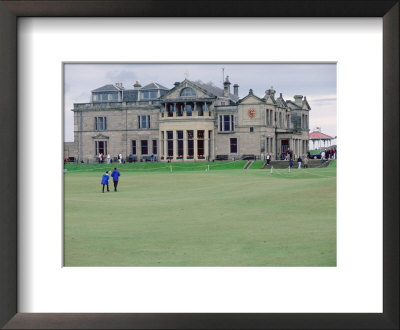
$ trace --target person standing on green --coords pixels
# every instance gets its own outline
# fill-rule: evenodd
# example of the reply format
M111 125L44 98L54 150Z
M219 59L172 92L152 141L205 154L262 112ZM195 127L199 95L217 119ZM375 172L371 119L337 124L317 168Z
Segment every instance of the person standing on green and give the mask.
M117 188L119 180L120 172L116 169L118 168L114 168L113 173L112 171L111 176L113 178L114 188L115 193L117 190Z
M102 186L102 191L104 194L104 189L106 185L107 187L107 191L109 191L109 175L107 170L105 173L106 174L103 174L101 183L103 187Z

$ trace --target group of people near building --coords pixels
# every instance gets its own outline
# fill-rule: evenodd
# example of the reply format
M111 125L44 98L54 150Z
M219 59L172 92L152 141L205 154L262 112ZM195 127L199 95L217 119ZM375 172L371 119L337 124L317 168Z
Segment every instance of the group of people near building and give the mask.
M97 159L98 157L98 163L104 163L104 158L105 158L103 154L104 153L99 153ZM113 163L112 162L111 155L108 153L106 157L106 160L107 164ZM122 163L122 154L119 154L117 157L118 162L121 163Z
M301 169L302 167L302 163L304 167L304 168L308 168L308 163L309 159L306 155L303 160L300 155L297 159L298 167L298 169ZM292 159L290 159L289 162L289 168L292 168L294 163Z
M336 159L336 149L334 146L333 148L325 149L325 150L321 152L321 159L322 161L327 160Z
M109 183L110 175L108 170L106 170L102 177L101 183L102 185L102 190L103 194L106 186L108 192L110 191L109 188ZM111 174L112 179L113 177L114 191L115 192L117 192L117 188L119 180L120 174L116 167L115 167L112 173Z

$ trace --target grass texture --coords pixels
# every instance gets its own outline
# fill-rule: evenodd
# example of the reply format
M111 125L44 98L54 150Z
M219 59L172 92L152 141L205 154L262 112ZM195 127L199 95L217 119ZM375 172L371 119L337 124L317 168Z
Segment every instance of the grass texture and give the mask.
M262 170L257 161L247 170L243 170L246 161L233 162L195 163L170 163L100 164L66 165L65 179L64 256L65 266L317 266L336 266L336 163L324 168L281 170ZM100 181L105 169L112 170L116 164L121 173L118 192L114 192L110 179L110 192L101 193Z

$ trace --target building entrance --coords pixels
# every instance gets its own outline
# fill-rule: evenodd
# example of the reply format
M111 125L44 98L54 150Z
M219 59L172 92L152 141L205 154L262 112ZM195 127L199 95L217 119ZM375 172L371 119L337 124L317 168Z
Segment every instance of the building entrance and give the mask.
M286 152L289 148L289 140L281 140L281 153L286 153Z

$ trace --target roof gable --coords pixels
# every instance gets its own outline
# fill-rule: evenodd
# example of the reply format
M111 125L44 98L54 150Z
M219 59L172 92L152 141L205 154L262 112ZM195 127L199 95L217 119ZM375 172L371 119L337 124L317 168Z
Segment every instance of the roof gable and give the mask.
M305 96L303 102L303 107L301 107L305 110L311 110L311 108Z
M189 87L195 90L197 95L196 94L196 98L214 98L218 97L215 95L209 91L186 79L184 81L177 85L172 89L162 96L161 95L161 99L168 99L181 98L180 94L182 89Z
M122 89L117 87L111 84L108 84L101 87L91 91L92 92L116 92L122 90L124 89Z
M265 96L264 100L266 104L275 105L276 103L276 102L273 96L271 95L266 95L266 98Z
M238 101L238 104L244 104L261 103L265 103L265 100L260 98L253 94L253 92L251 88L248 95Z

